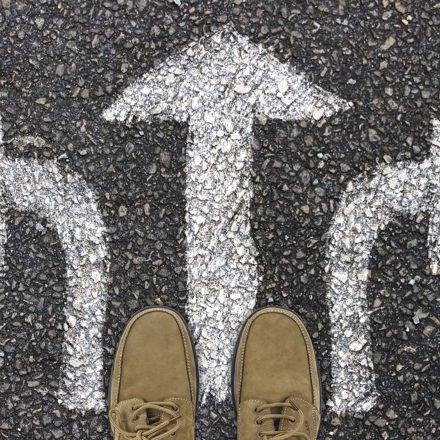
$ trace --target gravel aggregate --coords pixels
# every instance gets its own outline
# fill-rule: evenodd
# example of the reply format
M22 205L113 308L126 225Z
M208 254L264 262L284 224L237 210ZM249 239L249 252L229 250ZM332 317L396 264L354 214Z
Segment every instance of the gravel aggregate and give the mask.
M251 173L250 227L260 278L255 307L271 304L287 306L298 312L308 325L319 359L325 403L332 399L332 345L327 276L329 232L347 189L354 179L371 179L378 168L408 162L421 164L432 155L432 119L439 119L440 5L437 1L339 0L266 1L124 0L95 2L42 0L38 2L0 0L0 113L2 121L5 161L24 160L40 164L55 163L61 174L77 173L94 194L105 226L108 255L107 302L102 334L104 365L101 379L107 388L116 345L127 320L137 310L148 305L168 305L185 314L188 301L186 258L185 218L186 158L189 130L187 122L156 120L122 124L104 120L101 113L134 81L184 47L229 26L252 42L271 49L278 60L291 64L312 83L354 105L350 109L325 119L288 121L266 118L254 118ZM430 212L399 213L379 232L369 259L369 281L366 291L371 331L371 349L378 398L369 411L341 415L326 405L319 439L438 439L440 430L439 278L432 273L428 244ZM37 210L21 211L1 197L0 210L7 232L0 286L0 438L61 439L111 439L108 420L99 408L82 411L67 408L59 402L66 325L75 323L66 314L69 267L57 228ZM201 440L231 439L236 437L235 417L230 400L220 404L210 397L199 407L197 437ZM24 136L40 137L44 142L13 142Z

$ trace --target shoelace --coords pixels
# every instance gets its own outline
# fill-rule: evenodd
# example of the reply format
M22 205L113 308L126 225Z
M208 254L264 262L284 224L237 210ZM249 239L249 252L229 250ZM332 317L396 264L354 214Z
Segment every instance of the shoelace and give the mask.
M311 440L310 436L306 433L300 432L296 429L291 430L275 431L261 431L258 433L259 437L265 440L284 440L298 438L305 440ZM304 422L304 413L291 401L289 402L264 404L259 406L255 410L258 414L265 409L280 408L293 408L299 414L299 421L298 426L302 426ZM288 420L293 423L297 420L294 416L286 414L271 413L269 414L261 415L256 420L256 424L263 424L267 420Z
M169 436L174 435L180 426L180 414L178 414L179 406L172 402L148 402L141 405L133 407L132 420L136 421L139 415L148 410L167 415L171 417L160 423L160 416L154 416L148 420L154 423L148 425L140 424L135 427L136 432L128 432L121 428L120 423L120 412L116 409L110 410L109 415L110 422L114 430L122 436L122 439L149 440L159 440Z

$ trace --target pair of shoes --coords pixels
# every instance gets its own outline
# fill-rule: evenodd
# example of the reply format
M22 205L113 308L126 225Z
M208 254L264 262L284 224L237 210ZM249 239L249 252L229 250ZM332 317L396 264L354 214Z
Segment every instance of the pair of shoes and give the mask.
M176 312L163 306L143 309L131 319L123 333L114 363L109 393L109 418L115 440L158 440L162 439L185 440L195 440L195 416L198 394L198 372L194 346L183 318ZM234 401L238 417L238 440L316 440L319 428L321 403L320 382L313 347L305 326L297 315L288 310L275 307L267 307L256 312L248 318L243 327L236 347L232 381Z

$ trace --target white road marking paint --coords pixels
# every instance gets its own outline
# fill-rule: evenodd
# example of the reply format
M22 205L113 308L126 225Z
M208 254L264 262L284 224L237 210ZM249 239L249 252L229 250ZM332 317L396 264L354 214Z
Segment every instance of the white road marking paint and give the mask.
M393 165L379 166L371 179L360 178L348 184L329 233L330 241L327 253L328 261L328 297L330 308L332 343L332 357L333 393L330 404L338 413L351 413L367 411L374 405L377 397L372 358L367 291L369 274L368 270L371 250L380 231L395 217L402 214L414 214L423 211L430 215L428 242L431 269L434 274L439 274L440 249L440 122L434 119L431 155L422 162L400 162Z
M65 312L66 320L64 341L63 376L58 392L59 401L69 409L101 411L105 409L104 394L102 379L103 369L102 331L104 324L107 300L107 251L104 239L105 228L96 201L96 197L83 180L81 176L75 173L62 174L55 163L49 161L39 164L32 160L9 160L4 156L3 145L0 137L0 276L4 278L4 246L7 239L7 232L3 214L8 207L23 211L34 212L47 219L55 226L65 254L66 262L66 282L67 286ZM37 144L43 142L40 138L27 137L16 140L16 142Z
M341 99L310 83L290 65L281 63L269 52L260 45L255 45L231 29L227 29L188 47L178 54L168 59L124 91L122 96L103 115L108 120L128 121L135 117L149 121L156 117L163 120L189 121L189 134L187 156L186 221L188 286L189 292L187 312L198 343L203 399L210 393L220 400L224 400L227 394L232 351L242 322L253 310L259 282L255 246L250 233L249 209L253 191L251 180L252 152L252 128L255 112L266 118L288 120L312 119L318 120L350 105Z
M5 263L5 246L7 239L7 228L6 223L3 218L3 214L7 211L7 205L5 200L2 194L0 193L0 282L4 276L4 272L1 268L3 268ZM0 161L3 155L3 128L1 116L0 117Z

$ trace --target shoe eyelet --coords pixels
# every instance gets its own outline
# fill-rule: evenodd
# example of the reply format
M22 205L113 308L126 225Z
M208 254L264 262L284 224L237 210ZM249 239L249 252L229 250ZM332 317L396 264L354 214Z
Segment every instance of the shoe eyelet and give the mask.
M258 407L255 407L254 410L255 414L256 413L260 412L258 411Z
M260 419L257 419L256 422L259 426L260 425L264 422Z

